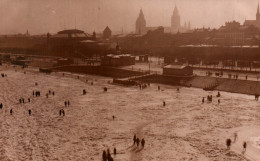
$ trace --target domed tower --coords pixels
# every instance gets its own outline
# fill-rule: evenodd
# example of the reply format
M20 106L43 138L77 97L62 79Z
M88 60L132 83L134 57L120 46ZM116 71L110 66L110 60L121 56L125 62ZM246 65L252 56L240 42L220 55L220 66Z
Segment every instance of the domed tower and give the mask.
M180 29L181 25L180 24L180 16L177 8L176 5L175 6L171 19L171 32L173 33L177 33Z
M141 9L138 17L136 21L136 33L139 34L144 34L146 30L146 23L143 12L142 13L142 9Z

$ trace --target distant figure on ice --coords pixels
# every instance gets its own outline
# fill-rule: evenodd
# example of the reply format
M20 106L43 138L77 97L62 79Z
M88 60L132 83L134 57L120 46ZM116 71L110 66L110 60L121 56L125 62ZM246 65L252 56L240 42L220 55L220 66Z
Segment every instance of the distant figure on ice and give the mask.
M137 146L139 146L140 140L138 137L136 140Z
M135 146L136 140L136 133L133 138L134 144Z
M29 109L28 111L29 117L31 114L31 109Z
M104 91L107 92L107 87L104 87Z
M218 99L218 104L220 104L220 99Z
M141 141L141 144L144 149L145 142L144 137Z
M35 86L39 85L37 84L39 83L35 82Z
M204 96L202 99L202 103L204 103Z
M178 87L177 90L178 93L180 91Z
M64 102L66 108L67 105L67 101Z
M102 156L103 161L107 161L107 155L105 150L104 149Z
M114 155L118 154L117 153L117 151L115 147L114 149Z
M10 109L10 115L12 115L13 111L14 110Z
M112 117L114 121L115 117L115 116L113 115Z
M247 143L245 141L243 144L243 153L247 152L246 151Z
M65 112L62 108L59 112L60 116L62 115L65 116Z
M231 139L227 139L226 142L227 148L229 151L231 144Z
M113 157L112 159L110 152L108 155L107 153L107 160L110 161L114 161Z
M1 102L0 107L1 110L3 106L3 105Z
M65 112L63 108L62 111L63 116L65 116Z
M234 142L236 142L238 136L236 131L234 134Z
M259 97L259 95L257 94L255 94L255 100L258 101Z
M166 104L164 100L163 102L163 106L166 106Z
M28 98L28 102L30 102L30 98Z
M83 89L83 95L86 95L86 91L87 90Z
M55 93L55 92L53 91L52 93L54 97Z
M67 105L70 106L70 101L67 101Z
M217 93L216 97L220 97L220 92L218 90L218 95Z
M158 86L158 90L160 90L160 86Z

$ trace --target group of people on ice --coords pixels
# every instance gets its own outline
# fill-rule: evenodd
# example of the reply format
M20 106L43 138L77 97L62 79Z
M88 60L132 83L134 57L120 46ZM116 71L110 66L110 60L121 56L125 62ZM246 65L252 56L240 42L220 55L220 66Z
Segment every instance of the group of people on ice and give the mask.
M40 96L40 91L33 91L33 96L38 97Z
M150 86L150 83L145 84L147 83L139 83L139 87L140 89L144 89Z
M212 102L213 100L213 96L212 95L208 95L207 97L207 101ZM217 93L216 97L220 97L220 92L218 90L218 95ZM203 104L205 102L205 98L203 96L202 101ZM220 104L220 99L218 99L218 104Z
M228 150L230 150L231 145L232 143L232 141L229 137L226 141L226 145ZM245 140L242 145L243 150L242 151L243 155L246 151L247 145L247 143ZM234 142L233 140L234 144L238 138L237 132L235 132L234 135Z
M4 77L2 78L7 77L7 75L3 73L1 73L1 76Z
M142 149L143 147L144 149L145 142L144 138L141 140L140 139L136 137L136 133L133 138L133 145L135 145L136 144L138 148L140 143L141 142Z
M111 155L110 153L110 149L108 148L106 152L104 149L102 156L103 161L114 161L114 160ZM114 149L114 155L118 154L117 153L117 151L115 147Z

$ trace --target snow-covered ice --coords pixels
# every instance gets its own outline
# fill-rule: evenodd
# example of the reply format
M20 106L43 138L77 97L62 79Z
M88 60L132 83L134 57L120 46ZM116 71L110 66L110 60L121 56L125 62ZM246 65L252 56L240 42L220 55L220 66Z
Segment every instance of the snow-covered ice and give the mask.
M213 160L219 161L260 160L260 150L257 142L260 136L260 110L259 102L255 101L253 96L221 92L221 103L218 105L216 96L217 92L208 92L194 88L181 88L179 93L174 86L160 85L162 90L158 91L156 83L141 91L138 87L125 87L111 84L112 78L89 75L80 75L80 79L77 79L77 74L66 73L63 78L62 73L43 74L29 68L25 75L21 68L0 66L1 73L6 73L8 77L0 78L0 101L4 106L0 113L0 160L7 161L19 161L24 160L43 161L66 160L79 161L101 161L102 151L108 148L112 151L115 146L118 152L116 156L112 155L115 161L175 161L196 160L200 161ZM144 149L133 146L132 139L135 133L140 139L144 138L146 142ZM231 145L231 150L226 149L225 140L230 137L232 141L235 131L238 135L238 140ZM213 102L201 103L202 97L213 94ZM41 90L41 97L35 97L31 95L33 90ZM242 145L245 140L248 144L247 151L242 155ZM50 90L55 91L55 95L46 98L45 94ZM62 107L65 111L65 117L59 116L59 111ZM64 101L70 100L70 107L64 107ZM19 104L19 97L26 100L25 104ZM28 115L27 109L32 109L32 116ZM87 91L87 95L82 95L83 88ZM27 103L28 97L32 98L31 103ZM12 107L13 115L8 114ZM107 87L108 91L104 92L103 87ZM162 101L167 102L164 107ZM36 81L39 86L34 86ZM117 119L112 119L113 114Z

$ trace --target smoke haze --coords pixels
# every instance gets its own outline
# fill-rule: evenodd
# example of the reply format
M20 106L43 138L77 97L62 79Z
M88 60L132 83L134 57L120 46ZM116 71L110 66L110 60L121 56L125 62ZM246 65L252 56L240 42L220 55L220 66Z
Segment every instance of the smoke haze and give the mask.
M235 20L243 23L245 19L255 19L255 16L258 0L0 0L0 34L10 34L25 33L27 28L31 34L56 33L56 32L64 29L75 28L91 33L95 30L97 32L103 31L106 26L109 26L113 32L121 31L128 32L134 31L135 26L135 22L141 8L142 8L145 16L147 26L170 26L170 20L175 3L179 11L181 18L181 25L186 21L190 21L192 28L205 27L218 28L227 21Z

